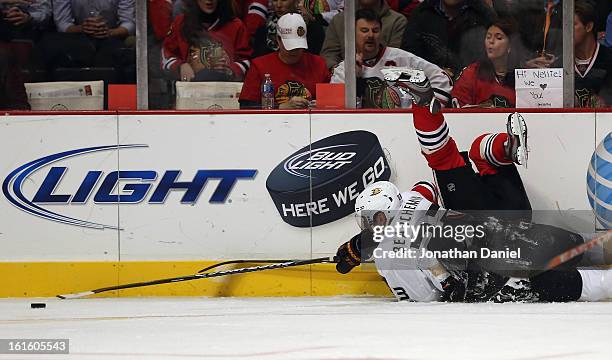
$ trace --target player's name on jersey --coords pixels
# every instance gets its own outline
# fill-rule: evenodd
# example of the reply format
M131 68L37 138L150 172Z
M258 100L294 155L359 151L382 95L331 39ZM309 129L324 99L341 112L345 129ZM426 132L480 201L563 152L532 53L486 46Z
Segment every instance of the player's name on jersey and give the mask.
M478 250L461 250L457 249L443 250L436 250L434 251L423 248L418 249L412 248L396 248L393 250L385 250L379 247L373 251L373 257L378 259L387 258L423 259L486 259L490 258L517 259L521 259L521 249L511 250L507 249L501 250L492 250L488 248L482 248Z

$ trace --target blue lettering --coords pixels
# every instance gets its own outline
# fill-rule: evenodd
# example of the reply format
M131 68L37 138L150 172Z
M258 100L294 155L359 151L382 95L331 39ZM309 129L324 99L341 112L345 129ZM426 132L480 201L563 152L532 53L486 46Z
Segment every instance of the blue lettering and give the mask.
M194 203L197 199L205 184L208 178L202 169L198 171L191 182L181 182L175 181L181 172L178 170L168 170L163 176L159 184L150 199L148 203L163 203L171 190L178 189L182 189L186 191L181 200L181 203Z
M59 195L53 194L53 192L57 186L64 174L67 168L65 167L52 167L49 171L42 184L32 200L35 203L68 203L71 195Z
M74 196L71 203L85 203L89 197L94 187L102 174L102 171L89 171L86 176L84 180Z
M257 171L255 170L206 170L207 174L209 178L220 178L221 180L216 189L209 200L210 203L224 203L228 196L231 190L239 178L249 179L253 179Z
M196 174L191 182L180 182L175 181L181 172L177 170L170 170L165 173L149 201L151 203L163 203L166 199L170 191L175 189L186 190L181 200L181 203L191 204L196 202L208 179L222 179L209 200L212 203L224 203L237 180L241 178L250 179L254 178L257 170L198 170Z
M127 195L112 195L112 193L117 184L119 179L129 179L150 180L154 180L157 175L155 171L113 171L106 176L94 198L94 201L98 203L137 203L143 200L152 184L125 184L122 191L132 192Z
M236 182L240 179L253 179L258 171L253 169L246 170L198 170L191 181L176 181L181 174L181 170L170 170L165 172L150 199L148 203L164 203L169 194L173 190L183 190L184 193L180 203L189 204L195 203L209 179L219 179L220 181L209 200L210 203L224 203L227 199ZM152 183L144 183L156 180L158 174L150 169L141 171L112 171L105 177L94 196L94 202L111 204L122 203L138 203L144 200L152 187ZM86 203L103 175L102 171L94 170L88 172L74 195L62 194L53 194L67 170L67 167L52 167L32 200L33 203L80 204ZM139 180L140 182L124 184L121 189L117 189L120 180Z

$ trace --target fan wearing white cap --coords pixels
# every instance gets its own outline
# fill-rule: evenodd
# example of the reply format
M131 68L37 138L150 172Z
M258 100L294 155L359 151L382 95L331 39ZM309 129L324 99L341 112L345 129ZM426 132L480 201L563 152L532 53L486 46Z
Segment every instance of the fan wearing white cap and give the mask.
M282 46L286 51L290 52L297 49L303 50L308 48L307 40L306 36L307 32L305 22L300 14L290 13L282 16L277 23L277 33L281 40L278 46ZM299 59L298 53L301 56L302 51L291 52L287 64L296 63Z
M286 14L296 13L301 15L306 25L306 34L308 46L307 52L318 55L325 38L325 30L323 24L318 20L323 21L320 17L314 17L309 9L305 8L304 0L276 0L272 2L271 13L263 26L260 26L252 37L252 41L254 53L254 57L262 56L278 50L279 46L277 38L277 24L279 19Z
M241 94L239 99L241 108L255 108L261 105L261 84L266 74L270 74L275 90L275 101L279 109L293 109L308 108L310 100L315 98L316 83L328 83L331 77L323 58L304 51L308 48L306 25L301 15L294 13L288 13L279 18L277 25L277 39L279 47L277 52L268 54L254 59L245 79Z

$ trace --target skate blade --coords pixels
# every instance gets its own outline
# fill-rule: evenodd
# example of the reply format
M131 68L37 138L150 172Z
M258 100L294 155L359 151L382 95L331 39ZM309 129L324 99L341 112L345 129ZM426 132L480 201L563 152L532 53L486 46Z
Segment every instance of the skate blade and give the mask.
M526 123L523 117L519 113L514 113L511 117L510 126L510 130L511 134L519 138L520 145L517 149L517 159L520 165L527 169L528 154L529 151L527 145L527 128Z

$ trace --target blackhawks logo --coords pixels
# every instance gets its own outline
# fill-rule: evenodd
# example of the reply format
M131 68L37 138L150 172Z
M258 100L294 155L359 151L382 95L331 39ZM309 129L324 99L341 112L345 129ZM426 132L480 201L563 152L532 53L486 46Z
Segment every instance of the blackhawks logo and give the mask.
M300 82L288 80L284 84L280 85L277 91L275 98L276 103L281 104L287 102L292 97L296 96L301 97L309 101L312 100L312 95L308 89Z

